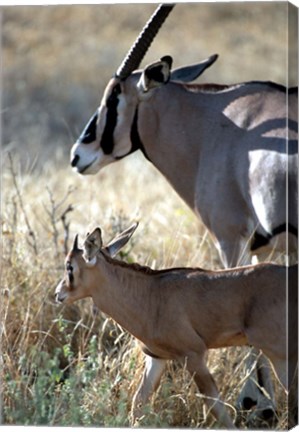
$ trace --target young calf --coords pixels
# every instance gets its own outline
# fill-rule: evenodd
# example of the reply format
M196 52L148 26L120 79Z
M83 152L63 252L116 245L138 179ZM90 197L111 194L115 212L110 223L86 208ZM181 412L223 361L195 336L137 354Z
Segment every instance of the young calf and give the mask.
M57 287L55 292L57 302L68 304L86 297L92 297L96 306L111 317L139 340L146 357L146 366L142 381L133 399L131 420L133 425L142 413L142 408L158 385L167 360L176 359L187 365L188 371L192 374L200 392L207 396L206 402L219 422L231 430L234 426L223 404L220 400L216 385L206 365L205 356L207 349L241 345L252 345L261 350L271 360L278 378L287 392L289 377L293 376L296 366L297 347L287 346L286 297L286 281L289 274L288 292L295 296L297 291L297 266L289 268L268 263L218 271L209 271L192 268L176 268L158 271L135 264L127 264L113 258L117 253L129 240L138 225L134 224L104 247L100 228L96 228L84 241L83 250L78 248L78 236L76 236L72 249L66 257L64 277Z

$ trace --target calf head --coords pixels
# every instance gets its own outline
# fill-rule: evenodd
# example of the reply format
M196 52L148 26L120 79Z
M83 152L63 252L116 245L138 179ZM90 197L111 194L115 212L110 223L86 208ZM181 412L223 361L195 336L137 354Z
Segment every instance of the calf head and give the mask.
M78 248L78 235L76 235L71 251L68 254L65 261L65 269L64 276L57 286L55 292L55 298L58 303L70 304L77 300L92 296L93 289L96 289L101 283L101 261L98 259L103 253L113 257L123 248L132 236L139 223L135 223L112 239L105 247L103 245L101 229L97 227L92 232L87 234L83 244L83 249Z

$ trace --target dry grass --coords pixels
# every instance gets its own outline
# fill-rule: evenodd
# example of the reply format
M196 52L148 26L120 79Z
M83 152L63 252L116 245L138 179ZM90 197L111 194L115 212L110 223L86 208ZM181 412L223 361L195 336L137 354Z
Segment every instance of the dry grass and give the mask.
M107 239L135 219L140 220L140 227L122 258L159 268L188 265L215 268L220 266L216 251L205 229L154 168L139 155L135 155L103 170L97 177L82 178L72 173L67 160L70 145L96 106L106 81L116 68L139 30L153 9L152 5L123 5L116 6L17 7L3 9L3 148L2 167L1 330L2 350L1 376L3 397L1 422L5 424L127 426L131 398L142 372L142 356L133 339L109 319L100 314L92 316L92 304L87 300L66 308L54 305L53 292L62 272L66 239L68 246L76 231L82 235L97 224L102 226ZM203 81L234 82L253 79L268 79L284 83L286 79L286 3L240 4L202 4L177 6L148 54L145 63L168 53L174 56L176 65L194 62L218 51L222 56ZM202 399L187 372L170 364L160 387L141 425L155 427L217 427L213 419L203 408ZM244 377L244 349L233 349L211 351L209 363L225 401L233 407ZM278 408L278 429L287 428L287 416L281 392L277 386ZM8 149L14 155L8 158Z
M62 275L64 258L64 235L69 236L69 243L76 231L82 235L95 224L102 226L107 240L137 217L141 222L132 244L127 247L123 259L136 261L159 268L184 265L215 267L219 264L213 245L203 227L199 226L195 217L156 174L152 167L137 157L135 161L125 161L111 168L109 174L104 171L99 178L82 179L70 172L66 178L66 168L49 170L46 177L17 173L17 162L8 160L4 181L6 194L3 199L2 230L3 239L2 260L1 300L3 369L1 378L3 385L3 424L127 426L131 398L141 376L143 363L142 355L134 340L112 321L101 314L93 316L91 302L87 300L70 307L56 306L53 295L55 287ZM211 415L207 415L197 390L188 373L175 365L169 365L161 386L141 425L155 427L217 427ZM213 350L209 357L209 364L221 392L231 411L235 415L233 406L245 375L244 349ZM282 398L279 407L279 428L284 427L286 420ZM133 185L132 168L144 168L144 175ZM143 191L150 182L154 184L150 200L144 196ZM117 193L118 185L125 179L127 193ZM72 205L74 209L66 214L66 224L62 224L61 215ZM281 398L281 390L277 387L277 395ZM162 195L167 190L167 201ZM70 222L69 233L65 228Z
M116 70L132 42L154 9L153 4L124 5L24 7L2 8L3 60L3 142L30 159L35 155L40 162L58 160L68 155L70 143L79 133L97 106L107 81ZM287 75L287 59L296 56L288 48L287 30L288 6L285 1L261 3L216 3L180 4L174 9L145 58L142 65L155 60L168 53L174 57L174 67L202 60L215 52L220 55L217 63L199 80L206 82L232 83L250 80L270 80L285 84L290 80L290 85L295 85L296 79L292 74ZM295 15L291 13L289 19L294 19Z

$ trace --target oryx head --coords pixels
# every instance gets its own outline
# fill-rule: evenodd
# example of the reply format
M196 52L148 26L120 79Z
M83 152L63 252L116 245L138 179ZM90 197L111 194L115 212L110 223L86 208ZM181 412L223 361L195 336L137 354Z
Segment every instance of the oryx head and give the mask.
M217 59L216 55L199 64L178 69L171 72L172 58L164 55L160 60L149 65L142 71L136 71L157 33L174 6L170 4L162 4L157 9L143 29L115 74L106 87L100 106L87 124L71 151L71 165L79 174L95 174L98 170L106 165L122 158L138 149L138 140L134 139L134 132L137 120L137 106L140 101L150 97L151 93L158 87L167 84L168 80L192 81Z

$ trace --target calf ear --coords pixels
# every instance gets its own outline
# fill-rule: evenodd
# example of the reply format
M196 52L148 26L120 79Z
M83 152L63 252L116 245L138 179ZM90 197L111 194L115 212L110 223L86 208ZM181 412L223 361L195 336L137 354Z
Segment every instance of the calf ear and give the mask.
M172 62L172 58L169 56L163 56L160 60L149 65L144 69L137 85L138 89L142 92L145 93L152 89L160 86L165 84L169 81L170 77L170 73Z
M124 231L118 235L112 240L109 243L105 248L105 249L111 257L114 257L127 243L128 242L135 231L138 225L138 221Z
M102 247L102 239L101 230L100 228L96 228L96 229L92 231L93 232L87 235L83 245L83 257L87 263L92 263L95 261L94 259L96 255Z

